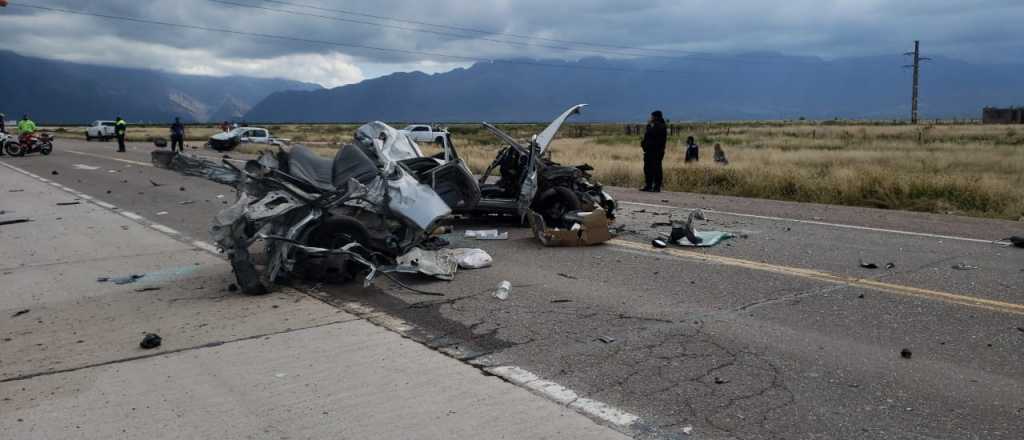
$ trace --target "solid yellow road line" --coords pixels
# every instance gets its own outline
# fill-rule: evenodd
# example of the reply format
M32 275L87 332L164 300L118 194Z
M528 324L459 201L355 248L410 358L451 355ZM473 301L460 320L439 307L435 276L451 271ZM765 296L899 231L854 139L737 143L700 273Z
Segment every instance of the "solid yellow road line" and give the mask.
M791 276L867 289L904 296L928 299L999 312L1024 315L1024 305L973 297L928 289L893 284L869 279L855 278L815 270L784 266L678 249L656 249L646 244L617 239L607 242L613 245L654 254L663 254L699 262L719 264Z

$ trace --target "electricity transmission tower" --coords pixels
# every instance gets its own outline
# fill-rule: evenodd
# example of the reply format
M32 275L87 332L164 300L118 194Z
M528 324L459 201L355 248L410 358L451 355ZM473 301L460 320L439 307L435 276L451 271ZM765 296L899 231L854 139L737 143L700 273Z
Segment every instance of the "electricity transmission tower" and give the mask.
M915 39L913 52L907 52L903 55L913 56L913 64L903 66L906 68L913 68L912 108L911 123L916 125L918 122L918 108L919 88L920 66L920 62L930 60L930 58L922 57L920 55L920 42Z

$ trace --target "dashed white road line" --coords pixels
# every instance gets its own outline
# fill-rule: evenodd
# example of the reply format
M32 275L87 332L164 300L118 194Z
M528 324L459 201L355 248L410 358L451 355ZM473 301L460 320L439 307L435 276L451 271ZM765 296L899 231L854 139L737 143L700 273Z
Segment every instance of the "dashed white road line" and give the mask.
M75 154L86 156L94 157L103 159L110 160L142 166L153 167L152 164L143 162L126 159L123 159L106 156L72 150L64 150L64 151Z
M1003 244L998 240L988 240L946 235L880 228L810 220L797 219L722 211L710 209L704 209L705 212L738 217L775 221L797 223L865 231L886 233L949 240L989 244ZM674 209L681 209L683 208L669 205L644 203L638 202L620 201L619 204L624 204L648 207Z
M101 201L97 199L93 199L92 202L104 208L111 210L115 210L117 209L115 205L110 204L106 202Z

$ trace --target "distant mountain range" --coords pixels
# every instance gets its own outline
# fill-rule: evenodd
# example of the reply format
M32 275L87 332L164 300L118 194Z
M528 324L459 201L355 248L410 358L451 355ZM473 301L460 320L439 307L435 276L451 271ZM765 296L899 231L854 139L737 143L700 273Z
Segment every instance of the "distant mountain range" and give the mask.
M27 112L39 123L85 123L98 119L112 119L119 115L131 122L168 122L176 116L187 122L242 120L251 107L272 93L287 90L321 90L319 85L279 79L264 79L245 77L215 77L174 74L155 70L109 67L74 63L21 56L12 52L0 51L0 110L10 119L17 119Z
M302 122L354 122L372 120L432 122L487 121L496 122L545 121L573 103L591 104L580 120L599 121L641 121L654 109L662 109L670 120L822 119L904 119L910 116L911 70L902 68L908 59L898 56L844 58L832 60L761 53L724 56L703 55L673 59L612 60L595 57L574 62L522 60L524 64L482 63L440 74L398 73L332 89L276 92L253 107L245 116L248 121ZM920 109L922 118L978 118L984 105L1024 105L1024 65L980 65L937 56L922 68Z

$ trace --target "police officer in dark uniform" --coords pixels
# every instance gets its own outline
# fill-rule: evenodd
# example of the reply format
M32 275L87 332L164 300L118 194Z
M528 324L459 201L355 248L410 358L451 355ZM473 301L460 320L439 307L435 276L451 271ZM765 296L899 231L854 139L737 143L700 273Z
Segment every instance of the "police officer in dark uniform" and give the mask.
M652 111L641 145L643 150L645 186L639 191L648 192L660 192L663 184L663 170L662 163L664 158L667 140L667 126L661 111Z

